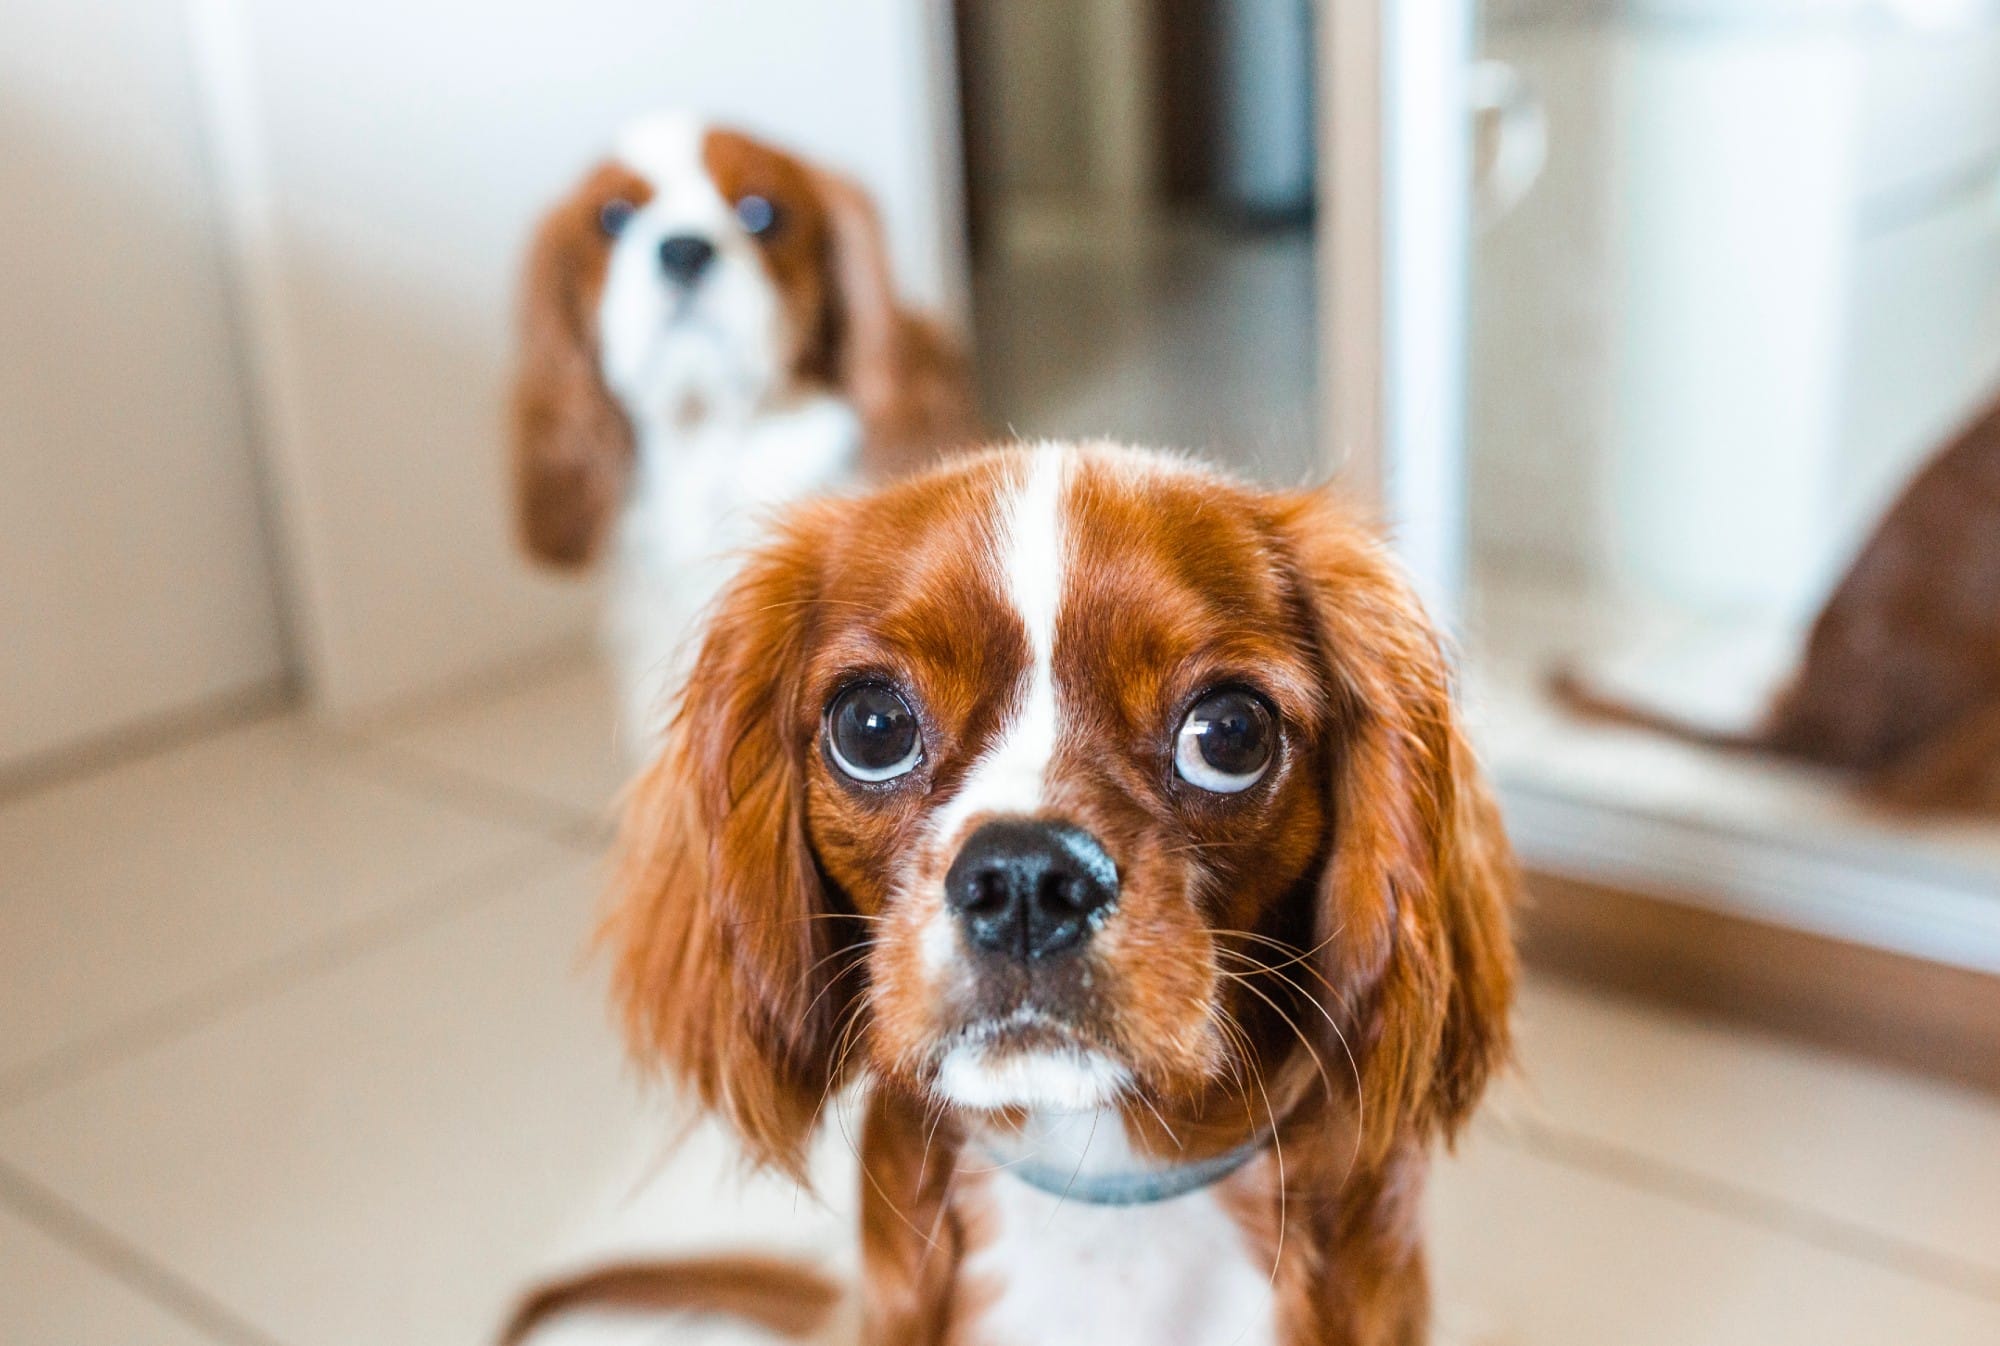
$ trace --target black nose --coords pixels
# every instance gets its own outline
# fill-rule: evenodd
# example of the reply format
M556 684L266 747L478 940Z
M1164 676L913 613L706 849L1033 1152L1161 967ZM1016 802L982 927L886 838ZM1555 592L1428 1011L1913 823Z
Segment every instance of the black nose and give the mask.
M1095 927L1095 918L1117 898L1117 867L1089 832L1065 824L1026 820L1006 820L984 824L968 838L945 877L945 896L971 943L980 949L1024 961L1045 959L1082 945Z
M692 285L713 260L715 253L714 245L707 239L694 235L676 235L664 239L659 246L660 265L666 274L683 285Z

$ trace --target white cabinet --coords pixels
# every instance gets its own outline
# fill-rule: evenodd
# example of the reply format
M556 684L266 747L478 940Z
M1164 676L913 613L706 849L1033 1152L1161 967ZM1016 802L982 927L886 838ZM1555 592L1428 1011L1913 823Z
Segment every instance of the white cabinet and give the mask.
M1865 18L1818 20L1750 5L1724 13L1668 4L1631 6L1626 20L1564 21L1563 4L1518 5L1488 29L1487 51L1517 66L1542 96L1549 118L1549 167L1529 199L1482 240L1476 262L1470 464L1476 498L1474 549L1489 566L1529 565L1597 583L1625 599L1790 624L1809 616L1871 522L1928 450L2000 382L2000 34L1988 27L1928 33Z

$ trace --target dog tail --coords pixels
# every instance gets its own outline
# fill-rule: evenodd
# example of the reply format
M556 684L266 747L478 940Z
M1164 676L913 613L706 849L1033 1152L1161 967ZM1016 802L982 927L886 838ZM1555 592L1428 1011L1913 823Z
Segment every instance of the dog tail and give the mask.
M1696 744L1731 751L1753 751L1771 748L1771 735L1763 725L1727 729L1703 724L1602 691L1573 665L1563 664L1549 674L1545 683L1554 701L1564 709L1584 717L1644 729Z
M822 1328L843 1295L838 1286L802 1264L748 1255L611 1263L543 1283L524 1295L497 1339L497 1346L521 1346L546 1320L571 1311L607 1310L624 1313L693 1312L734 1316L783 1338L804 1339Z

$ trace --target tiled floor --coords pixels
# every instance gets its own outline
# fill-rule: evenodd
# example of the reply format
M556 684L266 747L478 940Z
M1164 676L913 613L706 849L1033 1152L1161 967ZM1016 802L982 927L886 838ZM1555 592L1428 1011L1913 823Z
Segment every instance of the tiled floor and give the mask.
M511 1288L625 1164L644 1114L623 1074L581 946L589 924L606 807L618 781L604 679L585 665L553 669L342 739L284 719L247 727L0 805L0 1338L8 1346L446 1346L484 1341ZM1523 1009L1524 1064L1435 1183L1435 1242L1443 1322L1452 1341L1549 1346L2000 1342L2000 1102L1553 985L1530 984ZM738 1220L789 1241L798 1234L782 1204ZM707 1174L684 1209L713 1208L728 1181ZM689 1165L717 1169L712 1146Z
M1100 222L1056 215L1020 227L984 261L974 278L983 402L1020 436L1114 437L1131 442L1198 451L1273 483L1300 484L1326 475L1317 453L1314 241L1308 230L1230 231L1193 219L1167 219L1116 242L1106 241Z

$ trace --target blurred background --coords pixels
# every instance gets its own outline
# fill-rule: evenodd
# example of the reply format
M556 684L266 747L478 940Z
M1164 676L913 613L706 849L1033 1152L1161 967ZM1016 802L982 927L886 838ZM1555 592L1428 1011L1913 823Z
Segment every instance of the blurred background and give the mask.
M740 125L858 175L879 201L905 293L969 334L989 422L1021 435L1102 434L1196 449L1270 481L1338 480L1380 513L1465 655L1465 694L1531 878L1523 1067L1440 1177L1434 1203L1446 1335L1475 1342L1983 1342L2000 1330L2000 820L1974 812L1887 812L1839 773L1578 718L1546 691L1559 662L1732 705L1755 704L1885 508L1948 437L2000 395L2000 10L1982 0L852 0L582 1L13 0L0 15L0 1220L0 1341L31 1343L475 1343L653 1123L622 1071L581 948L621 771L592 586L539 576L512 551L501 428L520 261L533 220L638 112L674 105ZM691 1226L736 1228L711 1146L689 1167Z

